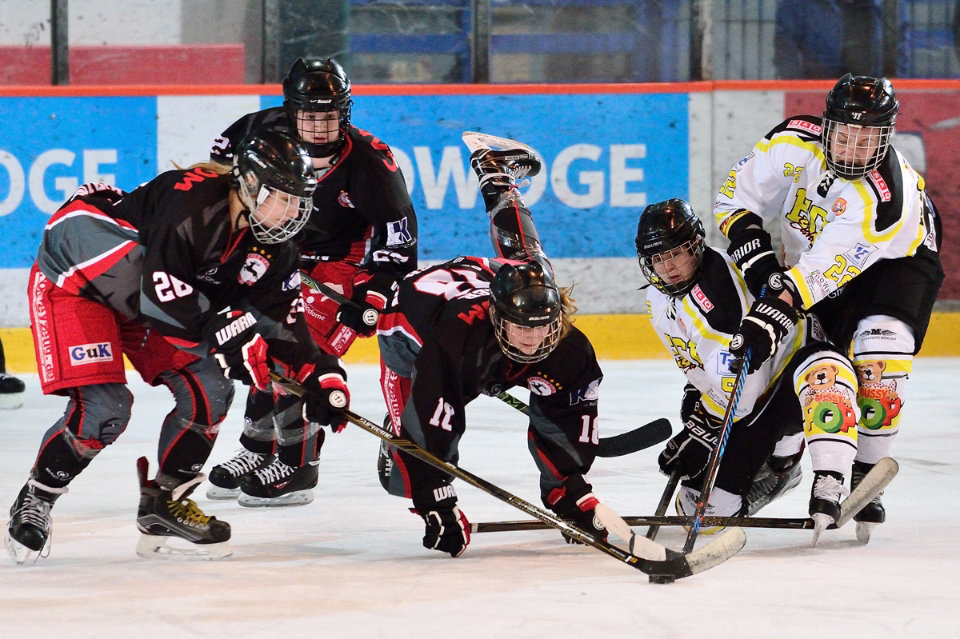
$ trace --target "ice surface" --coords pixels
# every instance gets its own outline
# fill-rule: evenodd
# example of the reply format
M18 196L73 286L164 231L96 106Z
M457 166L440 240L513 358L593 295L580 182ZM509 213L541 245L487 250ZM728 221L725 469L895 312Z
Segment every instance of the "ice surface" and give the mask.
M245 509L232 502L210 502L198 491L200 507L232 523L234 556L218 562L148 561L135 556L136 457L147 454L154 471L159 420L171 406L168 392L130 381L136 399L130 427L73 484L54 509L54 536L51 554L34 565L16 567L7 556L0 557L0 637L127 637L391 637L568 637L851 638L958 637L958 509L956 505L960 435L955 407L960 359L917 359L905 403L905 424L893 450L902 470L884 496L889 516L866 547L856 543L853 526L825 532L818 548L809 548L811 531L749 529L745 550L719 567L668 586L649 585L645 575L591 548L567 546L556 531L478 534L459 560L421 548L422 523L407 511L407 503L382 492L374 472L379 440L355 427L326 439L314 504L284 509ZM492 398L481 397L470 406L460 462L464 468L532 502L538 503L537 475L526 449L524 416ZM676 423L683 380L670 361L609 362L601 389L602 435L608 436L664 415ZM5 446L0 455L0 508L7 509L25 479L44 431L62 415L64 399L40 396L36 377L29 376L25 408L0 413ZM598 496L623 515L652 514L665 481L657 471L655 447L627 457L599 459L590 476ZM349 370L354 410L379 422L384 414L374 366L355 366ZM518 510L457 481L461 507L473 522L526 518ZM805 516L811 473L805 459L803 484L761 513L770 516ZM243 401L235 402L207 468L233 455L241 425ZM683 546L683 530L663 528L657 539L674 548Z

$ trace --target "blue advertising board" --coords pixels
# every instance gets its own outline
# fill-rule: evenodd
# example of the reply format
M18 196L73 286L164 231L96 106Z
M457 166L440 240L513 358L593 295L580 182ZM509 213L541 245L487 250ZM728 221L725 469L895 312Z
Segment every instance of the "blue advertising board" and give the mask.
M0 98L0 235L5 240L0 255L0 268L29 267L34 259L46 220L81 183L103 181L129 189L157 175L156 97L51 97L17 98Z
M623 257L632 255L636 220L645 204L671 197L688 197L689 186L688 94L561 94L356 96L352 124L369 131L391 146L408 182L419 219L421 260L440 260L463 254L489 254L488 223L460 133L468 129L516 139L536 148L544 160L544 169L524 191L546 250L551 257ZM153 97L9 97L0 99L0 231L5 239L5 250L0 253L0 268L27 267L32 263L45 220L80 183L103 180L128 190L157 175L157 99ZM262 108L279 105L280 96L261 96Z

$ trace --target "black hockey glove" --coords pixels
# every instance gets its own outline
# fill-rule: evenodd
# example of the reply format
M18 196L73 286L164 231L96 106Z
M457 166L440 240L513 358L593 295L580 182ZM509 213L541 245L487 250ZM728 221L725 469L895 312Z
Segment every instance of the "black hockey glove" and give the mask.
M683 430L672 438L658 457L658 463L662 473L669 475L678 469L681 473L681 479L686 480L695 479L701 475L706 467L711 454L718 444L722 422L706 413L699 403L685 421Z
M682 423L686 423L691 416L698 407L702 394L693 384L687 383L684 388L684 394L681 406L680 415Z
M731 370L738 372L742 368L744 355L749 352L750 358L747 374L757 370L776 353L782 340L798 322L798 313L793 306L773 295L765 295L755 301L730 343L730 353L736 358L731 365Z
M303 417L306 422L332 426L333 432L341 432L346 426L347 420L342 411L349 409L350 395L344 378L335 372L318 375L312 374L301 382L307 392L303 398Z
M414 502L415 512L420 515L426 525L422 543L425 548L449 553L451 557L459 557L470 543L470 524L463 512L457 507L457 497L453 487L448 484L431 491L419 491L414 493ZM442 499L435 498L442 495Z
M752 219L741 219L736 222L730 232L730 244L727 250L728 255L732 258L741 272L749 290L754 297L759 297L771 274L784 272L773 250L769 233L759 226L760 222L758 216L752 214L747 217Z
M385 307L386 300L383 295L362 285L355 287L350 304L342 304L339 308L336 319L342 324L352 329L360 336L368 337L375 333L380 311Z
M203 333L226 377L238 380L264 391L270 383L267 350L267 342L257 330L259 324L251 311L232 310L228 308L218 313L215 319L207 324Z
M579 473L566 478L563 487L553 489L543 500L544 504L560 517L568 521L584 531L593 535L598 539L606 541L608 533L601 521L595 516L595 509L599 502L592 491L592 487ZM580 542L561 531L564 540L569 544L579 544Z

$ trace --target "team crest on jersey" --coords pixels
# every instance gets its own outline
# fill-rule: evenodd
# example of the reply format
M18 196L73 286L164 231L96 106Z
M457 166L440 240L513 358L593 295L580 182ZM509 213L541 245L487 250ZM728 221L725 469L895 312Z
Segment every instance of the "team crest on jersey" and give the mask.
M249 253L243 266L238 273L238 282L245 285L252 285L258 281L267 271L270 264L269 260L258 253Z
M572 406L582 402L593 403L597 402L599 395L599 385L603 378L599 378L589 383L586 387L575 390L570 392L570 405Z
M885 181L877 170L873 170L869 175L870 179L876 187L880 195L881 202L889 202L892 198L891 192Z
M75 366L101 362L108 362L114 360L111 343L107 342L102 343L97 343L78 345L69 347L69 352L71 365Z
M554 384L544 378L537 376L527 378L527 386L531 393L540 396L549 396L555 394L558 390Z
M847 201L843 198L839 198L832 204L831 210L837 218L845 212L847 205Z
M792 128L804 130L816 135L820 135L821 131L821 126L815 124L805 120L799 119L793 119L788 122L788 128Z
M341 191L338 197L338 202L342 207L351 208L356 208L349 197L346 191Z
M692 290L693 298L697 305L705 312L709 312L715 307L702 290L699 284L696 284Z
M388 229L387 246L395 246L409 244L412 240L412 235L408 229L408 218L404 216L401 220L389 222Z

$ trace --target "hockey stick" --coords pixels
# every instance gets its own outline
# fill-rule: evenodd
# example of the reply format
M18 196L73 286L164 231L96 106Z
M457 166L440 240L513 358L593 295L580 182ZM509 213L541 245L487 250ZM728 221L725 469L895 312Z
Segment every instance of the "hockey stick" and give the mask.
M635 429L613 436L599 439L596 455L600 457L614 457L621 456L642 450L663 442L673 433L669 420L665 418L659 418ZM529 406L520 399L506 392L499 392L495 397L524 414L529 416Z
M341 305L345 305L359 307L360 305L355 301L347 297L323 282L318 281L301 271L300 275L304 282L310 288L331 299ZM374 308L366 308L360 317L366 326L372 327L376 327L379 317L379 312Z
M702 572L721 563L738 552L746 542L746 535L738 528L730 529L713 542L690 554L678 553L648 540L644 549L648 556L638 556L627 552L538 507L459 467L443 460L411 441L395 435L381 426L349 410L343 410L343 414L347 420L415 458L453 476L522 511L583 544L591 546L608 555L647 574L674 580ZM289 392L301 396L305 390L300 384L271 372L271 379Z
M680 470L674 470L669 477L657 506L655 513L656 518L664 515L671 499L680 481ZM654 541L659 530L660 524L650 524L645 537ZM647 525L645 524L635 524L631 523L631 525ZM627 519L629 524L629 517Z
M731 431L736 409L744 387L748 373L749 365L752 353L748 349L743 356L739 370L735 379L723 420L717 446L712 452L705 477L699 494L697 504L683 548L683 552L687 553L692 551L701 528L703 519L716 478L721 460Z
M898 473L898 463L893 458L882 458L841 504L841 515L836 524L830 526L829 530L839 528L846 524L867 504L883 490ZM734 526L748 528L796 529L813 529L815 525L812 518L740 517L718 517L706 516L701 522L706 526ZM539 530L549 528L540 522L535 520L517 521L483 522L471 524L471 532L476 533ZM626 516L622 518L630 526L689 526L691 517L683 516L655 516Z

